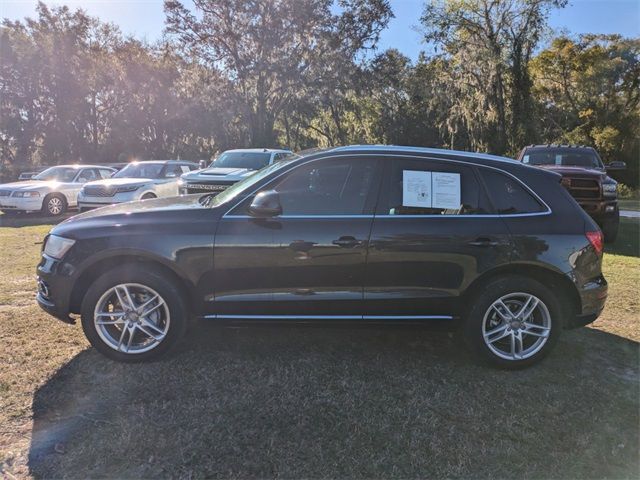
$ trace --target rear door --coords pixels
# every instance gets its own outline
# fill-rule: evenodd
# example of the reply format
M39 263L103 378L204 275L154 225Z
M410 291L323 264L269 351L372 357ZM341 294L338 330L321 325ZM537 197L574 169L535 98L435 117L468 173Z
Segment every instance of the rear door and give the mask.
M386 165L382 189L372 229L365 280L365 315L372 317L397 316L448 318L460 310L459 298L471 282L485 271L510 262L511 240L506 225L490 204L475 167L462 162L406 157L394 157Z

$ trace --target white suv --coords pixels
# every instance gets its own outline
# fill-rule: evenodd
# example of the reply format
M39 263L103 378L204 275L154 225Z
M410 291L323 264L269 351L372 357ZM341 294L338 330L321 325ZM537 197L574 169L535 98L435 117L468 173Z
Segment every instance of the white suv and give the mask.
M84 184L91 181L108 178L117 170L108 167L95 165L61 165L48 168L29 180L21 181L0 185L0 209L3 213L38 211L51 216L57 216L63 214L68 208L76 206L78 194Z
M197 164L191 162L175 160L159 160L157 161L148 161L132 162L108 179L88 183L83 187L78 196L78 206L81 211L108 205L131 201L174 196L178 196L178 183L181 175L197 169Z

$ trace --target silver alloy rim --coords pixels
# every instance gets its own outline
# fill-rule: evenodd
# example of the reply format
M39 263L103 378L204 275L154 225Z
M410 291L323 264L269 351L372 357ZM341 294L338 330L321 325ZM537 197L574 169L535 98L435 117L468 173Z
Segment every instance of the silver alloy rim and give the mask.
M57 215L61 213L63 205L61 199L57 197L52 197L48 202L48 209L51 214Z
M548 340L551 330L551 317L547 306L537 297L528 293L519 292L504 295L491 304L484 316L482 327L483 340L492 353L503 359L514 361L524 360L533 356L541 350Z
M118 284L107 290L100 298L96 304L94 311L94 324L98 334L105 344L117 351L129 354L140 354L151 350L159 345L166 337L170 324L169 308L163 298L154 290L147 286L135 283Z

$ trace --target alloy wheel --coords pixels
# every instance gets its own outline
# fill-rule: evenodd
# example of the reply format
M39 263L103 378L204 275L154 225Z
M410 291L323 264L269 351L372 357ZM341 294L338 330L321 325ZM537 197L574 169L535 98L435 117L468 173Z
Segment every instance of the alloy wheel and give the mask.
M48 200L47 204L47 208L50 214L54 215L58 215L62 213L63 207L63 201L58 197L53 197Z
M168 306L163 298L154 290L147 286L135 283L118 284L107 290L100 298L96 304L94 311L94 323L97 333L106 345L119 352L130 354L137 354L147 352L158 346L164 339L168 332L170 324L170 315Z
M519 292L505 295L493 302L487 310L483 318L482 329L483 338L486 345L492 353L503 359L514 361L527 359L539 352L548 341L552 325L551 316L547 307L542 300L532 294Z

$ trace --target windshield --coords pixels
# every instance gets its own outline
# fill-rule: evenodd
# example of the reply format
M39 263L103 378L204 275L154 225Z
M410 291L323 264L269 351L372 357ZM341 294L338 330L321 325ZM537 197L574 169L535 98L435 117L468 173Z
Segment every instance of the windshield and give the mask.
M238 168L244 168L252 170L258 170L268 165L271 155L270 153L264 152L225 152L212 162L211 167Z
M281 169L300 157L293 155L285 160L274 163L262 169L256 173L248 177L241 181L234 184L216 196L207 196L205 205L215 207L230 201L236 197L245 190L250 190L253 186L272 173Z
M523 163L534 165L578 166L579 167L603 169L602 163L594 152L574 150L560 150L546 149L538 151L529 151L523 158Z
M78 168L66 167L52 167L45 170L32 178L35 180L52 181L65 182L72 182L78 172Z
M131 163L116 173L112 178L148 178L152 179L159 178L164 166L162 163L152 163L141 162L137 163Z

